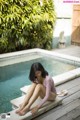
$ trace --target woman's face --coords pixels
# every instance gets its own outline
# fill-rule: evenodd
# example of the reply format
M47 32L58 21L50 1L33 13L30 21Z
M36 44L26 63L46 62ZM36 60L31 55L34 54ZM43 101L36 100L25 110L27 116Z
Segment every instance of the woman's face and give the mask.
M35 78L40 78L41 76L41 71L36 71L35 74Z
M37 78L35 82L37 83L41 83L41 71L36 71L35 74L35 78Z

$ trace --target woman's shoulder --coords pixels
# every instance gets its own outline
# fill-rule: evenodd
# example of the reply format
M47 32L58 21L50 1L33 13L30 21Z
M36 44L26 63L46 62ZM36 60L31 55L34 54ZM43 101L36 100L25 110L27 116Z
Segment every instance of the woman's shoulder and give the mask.
M51 76L49 75L47 76L46 77L46 81L52 81L53 80Z

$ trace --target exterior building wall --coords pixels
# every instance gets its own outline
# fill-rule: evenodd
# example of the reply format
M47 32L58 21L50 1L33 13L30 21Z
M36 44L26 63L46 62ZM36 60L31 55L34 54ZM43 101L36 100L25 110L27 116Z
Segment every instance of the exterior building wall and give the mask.
M72 25L72 33L71 40L72 44L80 45L80 5L73 5L73 12Z
M66 45L65 46L71 45L71 40L72 26L72 13L73 5L71 4L63 3L62 0L54 0L55 10L56 11L57 19L55 25L53 37L53 41L52 48L58 48L59 47L60 33L64 31L64 40Z

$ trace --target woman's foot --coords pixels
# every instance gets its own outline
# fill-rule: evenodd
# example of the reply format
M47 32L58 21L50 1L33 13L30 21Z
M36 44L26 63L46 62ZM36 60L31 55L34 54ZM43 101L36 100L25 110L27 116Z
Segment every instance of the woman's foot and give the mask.
M19 105L21 107L17 110L16 111L17 115L23 108L24 110L25 105L23 103Z
M17 114L21 111L20 107L19 109L14 112Z
M29 109L30 108L26 107L20 111L19 112L18 114L21 116L25 115L29 110Z

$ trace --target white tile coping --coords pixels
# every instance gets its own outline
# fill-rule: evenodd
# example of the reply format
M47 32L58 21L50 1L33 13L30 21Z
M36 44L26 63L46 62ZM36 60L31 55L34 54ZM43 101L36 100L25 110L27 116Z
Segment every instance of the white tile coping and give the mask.
M34 49L25 50L21 51L8 53L2 54L0 54L0 59L1 59L9 57L19 56L20 54L20 56L23 55L30 53L36 53L34 52L41 53L49 55L53 55L58 57L65 58L70 60L79 61L80 63L80 58L69 55L62 54L54 51L51 51L38 48L34 48Z
M0 54L0 59L4 58L17 56L21 55L25 55L25 54L37 52L37 48L33 49L25 50L14 52L2 54Z
M74 61L77 62L75 61L80 62L80 58L79 57L75 57L70 55L62 54L54 51L50 51L41 49L38 49L38 52L40 52L44 54L49 55L55 56L59 58L67 59L68 60Z
M0 55L0 61L6 61L8 59L15 58L16 61L16 58L21 57L24 55L25 56L28 54L36 53L40 53L44 55L48 55L52 57L52 56L60 59L68 60L74 62L72 61L77 62L79 62L80 64L80 58L71 56L69 55L62 54L54 51L51 51L38 48L33 48L35 49L26 50L15 52L3 54ZM24 58L23 59L24 61ZM9 64L9 63L8 62L8 64ZM13 63L12 62L12 64L13 64Z
M0 61L0 67L3 66L1 67L8 65L10 65L14 64L28 61L36 59L43 57L37 54L35 54L33 58L33 55L23 56L18 56L10 59L8 58L4 60L5 59L1 60Z
M53 77L55 85L59 85L63 83L73 79L77 77L80 77L80 68L79 68L72 70L68 72L66 72L57 76L55 76Z
M49 110L57 106L62 104L62 98L58 97L55 98L57 99L53 102L48 101L40 108L42 109L39 109L38 113L33 116L31 113L31 111L30 111L26 114L24 116L20 116L15 113L16 110L14 110L8 113L10 113L10 119L8 120L23 120L24 119L29 120L43 113L44 113ZM15 104L17 100L17 104L15 105L19 106L19 105L24 98L26 96L22 96L21 98L16 100L15 102ZM39 97L35 102L32 107L33 107L39 103L41 99Z

